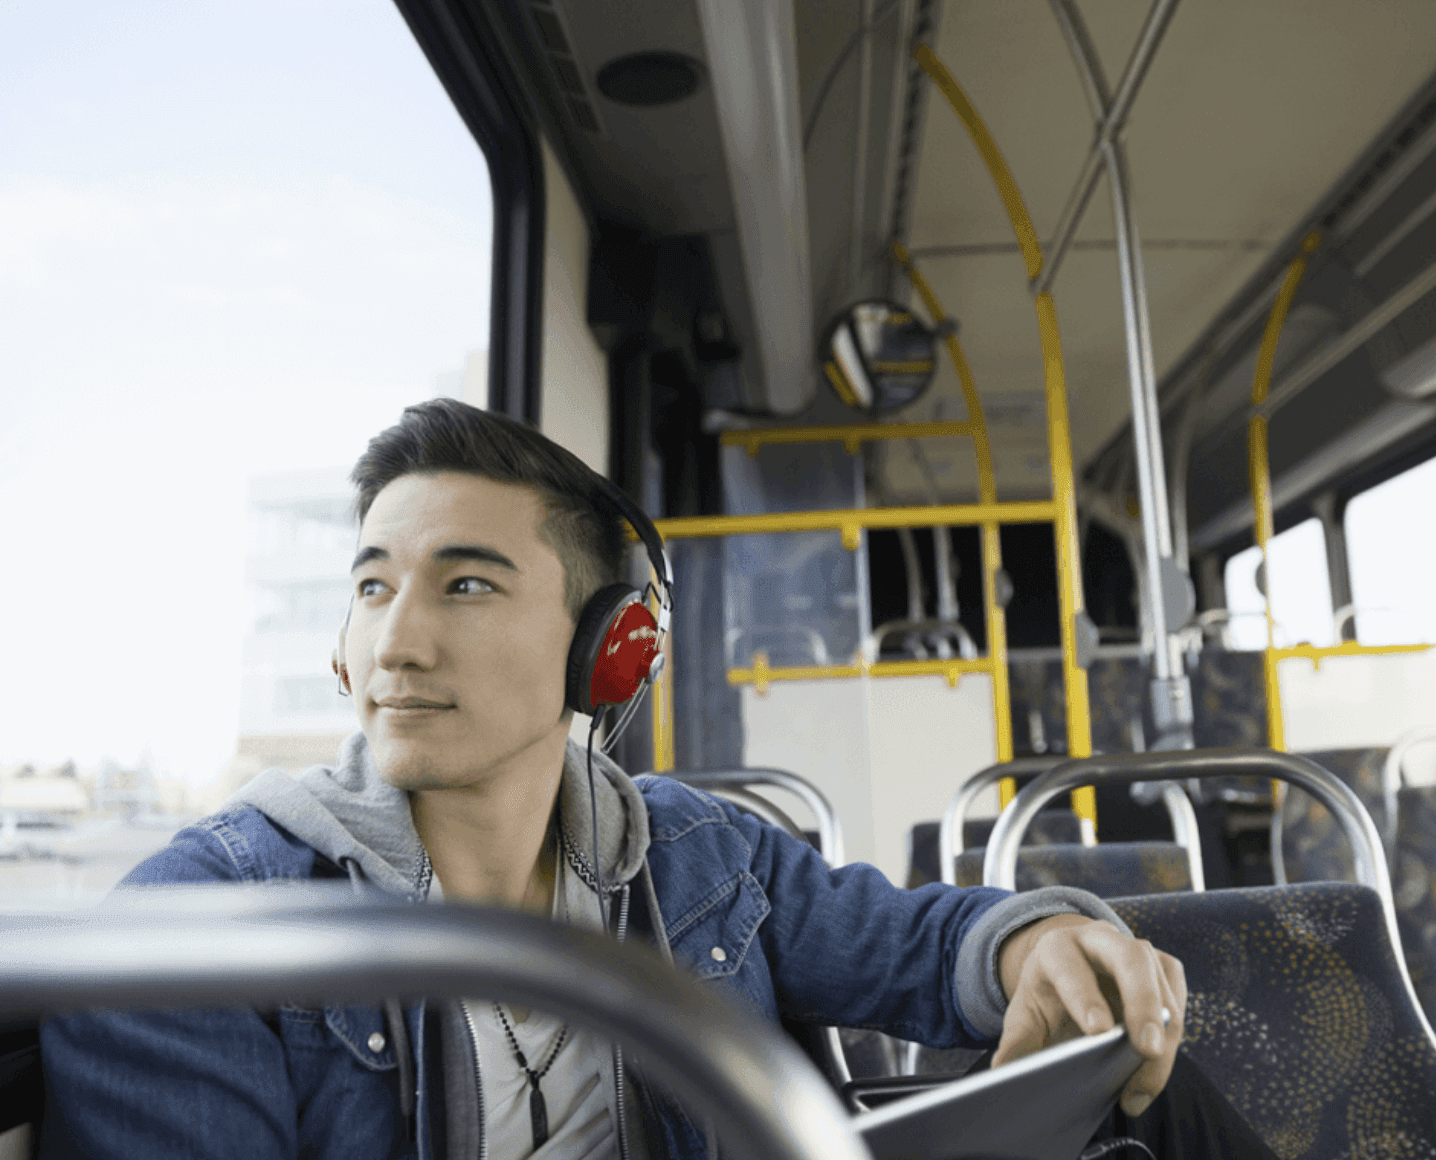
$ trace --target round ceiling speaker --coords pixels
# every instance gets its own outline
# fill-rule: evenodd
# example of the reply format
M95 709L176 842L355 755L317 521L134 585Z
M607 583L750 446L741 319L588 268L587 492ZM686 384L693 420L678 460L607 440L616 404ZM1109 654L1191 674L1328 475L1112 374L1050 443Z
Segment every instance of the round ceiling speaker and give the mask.
M597 74L597 87L604 96L619 104L643 107L658 106L675 102L692 95L702 83L702 67L696 60L678 53L660 51L635 53L615 59L604 66Z

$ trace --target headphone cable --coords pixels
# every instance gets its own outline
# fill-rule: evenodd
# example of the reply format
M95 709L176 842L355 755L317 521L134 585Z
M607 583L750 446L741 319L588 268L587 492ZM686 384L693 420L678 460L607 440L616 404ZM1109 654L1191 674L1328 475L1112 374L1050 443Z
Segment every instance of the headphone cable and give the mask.
M593 765L593 739L609 708L607 705L599 705L591 720L587 748L587 769L590 803L592 834L591 843L600 911L604 933L609 934L608 912L604 889L603 874L599 849L595 783Z

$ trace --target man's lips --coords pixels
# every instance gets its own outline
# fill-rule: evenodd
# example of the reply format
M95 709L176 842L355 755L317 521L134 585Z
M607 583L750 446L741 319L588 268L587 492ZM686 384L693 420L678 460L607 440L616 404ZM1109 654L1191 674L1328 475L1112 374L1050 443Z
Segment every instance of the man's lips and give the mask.
M390 697L376 700L376 705L381 708L401 710L443 709L453 708L454 704L414 697L406 697L394 698Z

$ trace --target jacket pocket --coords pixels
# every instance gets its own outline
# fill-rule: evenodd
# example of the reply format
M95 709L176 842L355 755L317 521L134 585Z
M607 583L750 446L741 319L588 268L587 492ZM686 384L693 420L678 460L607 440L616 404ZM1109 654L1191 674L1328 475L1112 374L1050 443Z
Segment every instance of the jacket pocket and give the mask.
M771 905L756 878L745 870L722 883L694 906L666 926L668 940L676 958L684 960L701 980L731 976L740 969L758 927L771 910Z
M397 1067L390 1031L382 1011L372 1006L342 1006L329 1005L324 1008L324 1021L329 1030L340 1039L358 1062L370 1071L387 1071Z

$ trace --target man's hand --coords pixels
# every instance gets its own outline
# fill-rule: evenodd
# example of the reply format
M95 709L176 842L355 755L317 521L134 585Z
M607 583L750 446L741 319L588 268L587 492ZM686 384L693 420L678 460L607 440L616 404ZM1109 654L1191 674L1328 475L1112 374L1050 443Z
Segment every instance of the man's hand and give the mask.
M999 978L1009 1002L1000 1041L991 1063L994 1067L1082 1034L1095 1034L1115 1027L1115 1017L1122 1017L1134 1046L1147 1058L1122 1091L1121 1105L1126 1115L1140 1115L1167 1083L1181 1039L1187 992L1183 967L1177 959L1119 931L1109 923L1066 913L1042 919L1018 930L1003 942L998 955ZM1165 1027L1161 1024L1164 1006L1172 1016Z

